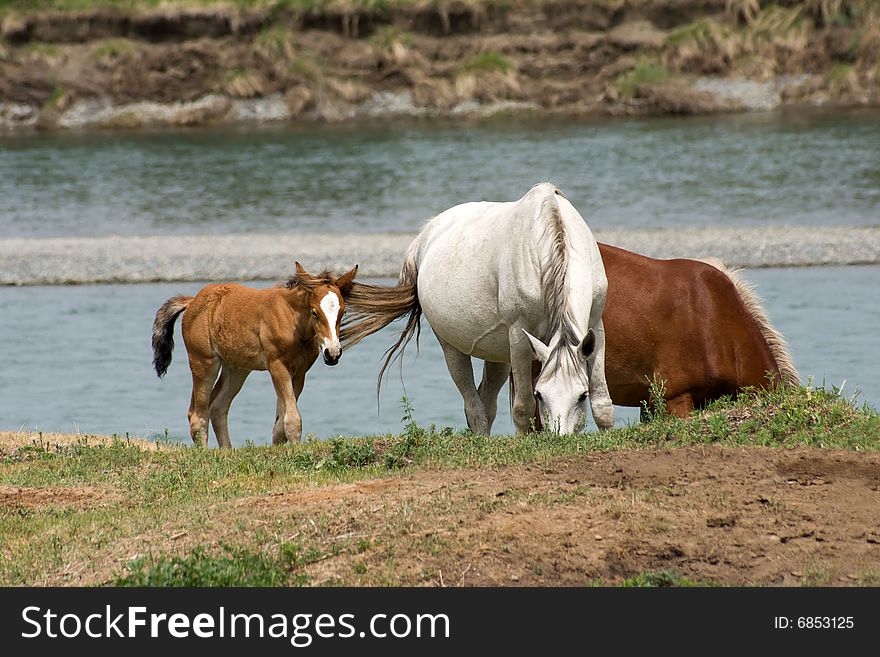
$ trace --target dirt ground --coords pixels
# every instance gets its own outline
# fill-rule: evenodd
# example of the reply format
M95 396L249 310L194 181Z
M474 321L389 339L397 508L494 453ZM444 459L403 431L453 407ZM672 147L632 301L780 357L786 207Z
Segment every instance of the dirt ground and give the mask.
M247 508L266 518L298 517L302 532L309 534L311 518L325 515L333 520L319 531L331 539L358 539L370 547L357 556L345 553L316 561L305 569L312 583L383 583L382 574L393 571L397 583L431 585L582 585L595 582L616 583L640 573L667 569L695 582L731 585L842 585L877 584L880 570L880 455L855 452L710 447L594 453L535 466L419 472L410 476L319 488L303 492L240 499L233 505L236 516Z

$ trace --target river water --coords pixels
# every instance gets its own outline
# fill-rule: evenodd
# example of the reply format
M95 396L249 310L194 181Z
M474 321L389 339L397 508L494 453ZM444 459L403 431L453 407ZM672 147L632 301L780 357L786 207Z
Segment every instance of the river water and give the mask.
M522 119L464 122L390 122L357 126L33 135L0 138L0 238L123 235L414 231L430 215L464 200L517 198L536 181L551 180L559 184L594 229L713 226L859 226L880 224L880 111L753 114L729 117L593 122ZM196 292L201 283L0 288L0 428L152 436L165 434L186 441L190 378L178 328L175 362L162 382L151 371L150 330L155 309L172 294ZM880 405L880 378L875 367L880 355L880 266L750 270L747 274L765 300L771 320L789 338L796 363L805 381L838 386L875 406ZM409 396L420 424L464 427L462 402L447 373L435 338L425 330L419 356L412 347L404 362L405 391L395 369L383 389L378 412L374 382L382 352L392 343L391 327L345 354L336 369L317 363L311 371L300 403L305 431L319 437L399 431L402 395ZM274 393L266 373L253 373L232 407L229 424L234 444L268 442L275 411ZM512 431L504 388L495 431ZM634 421L636 410L618 408L618 422Z
M187 413L191 381L178 324L174 359L166 378L158 380L151 368L151 323L157 307L173 294L196 292L200 284L182 284L59 286L0 289L0 412L0 428L93 433L126 433L141 436L163 435L166 427L171 438L188 439ZM747 272L747 278L758 285L773 323L789 338L795 362L805 382L810 376L816 384L844 386L844 395L862 391L858 399L880 407L880 377L875 369L880 351L876 327L880 326L880 306L877 302L880 268L859 266L798 269L761 269ZM405 393L415 407L415 418L423 425L465 427L462 401L448 374L438 344L429 330L423 332L418 355L412 343L404 360L403 386L396 366L383 387L378 412L374 387L382 353L393 342L394 324L344 354L337 367L327 367L319 360L310 371L300 403L304 432L320 436L362 435L400 431L401 399ZM253 372L230 410L230 432L234 444L269 442L275 411L275 394L267 373ZM501 391L496 432L512 432L506 387ZM618 423L637 420L635 409L617 409Z
M543 119L500 119L472 122L387 121L379 124L267 129L63 134L0 137L0 237L19 237L256 232L415 231L427 217L465 200L514 200L536 182L547 180L557 183L594 229L723 225L880 225L880 111L874 111L746 114L738 116L590 122Z

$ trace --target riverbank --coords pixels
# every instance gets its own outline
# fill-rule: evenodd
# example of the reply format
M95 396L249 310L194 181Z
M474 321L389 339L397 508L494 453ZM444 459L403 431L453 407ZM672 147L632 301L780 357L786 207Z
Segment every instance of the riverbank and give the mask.
M280 0L217 3L193 0L172 3L50 0L34 3L6 0L0 7L0 130L107 128L296 121L336 122L367 117L408 116L471 116L513 111L580 116L632 116L766 110L789 105L873 106L880 104L880 8L877 3L848 0L839 3L733 2L726 0L544 0L344 1L304 3Z
M219 280L282 280L290 275L292 259L298 259L311 270L343 271L358 263L361 277L396 278L406 249L415 234L381 233L325 233L307 234L173 235L134 237L46 238L0 239L0 285L46 285L127 282L132 283ZM718 258L730 266L754 268L829 265L880 264L880 227L806 227L758 227L616 230L595 232L598 240L653 257Z
M55 436L0 433L0 583L7 585L147 584L152 585L587 585L592 584L877 585L880 542L875 514L880 467L880 417L821 390L804 388L747 396L684 420L660 417L648 424L580 436L483 437L426 430L408 422L401 435L313 442L297 446L204 450L172 445L152 450L136 441L78 436L60 443Z

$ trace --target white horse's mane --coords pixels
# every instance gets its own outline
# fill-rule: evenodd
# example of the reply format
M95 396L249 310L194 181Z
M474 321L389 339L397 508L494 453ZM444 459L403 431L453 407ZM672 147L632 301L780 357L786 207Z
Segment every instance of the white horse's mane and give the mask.
M549 257L543 270L541 283L550 325L546 341L558 334L559 338L549 354L547 362L558 361L558 365L571 367L575 365L571 358L572 353L570 347L576 347L582 338L577 335L568 299L568 270L569 260L566 231L557 200L556 195L562 196L561 191L553 186L553 194L543 199L539 218L547 220L542 242L549 250Z

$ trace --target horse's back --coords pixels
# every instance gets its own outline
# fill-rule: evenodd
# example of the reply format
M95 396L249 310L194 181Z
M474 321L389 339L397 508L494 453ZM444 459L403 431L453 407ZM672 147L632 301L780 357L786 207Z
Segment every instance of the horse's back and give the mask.
M288 329L290 312L282 297L284 290L280 288L257 289L235 283L208 284L198 292L185 313L182 324L183 336L189 353L194 350L204 355L216 354L231 365L245 369L265 369L265 362L263 344L268 338L280 335L285 338L285 343L293 341L294 337Z
M418 258L418 292L423 311L437 336L464 352L488 360L509 362L509 327L526 316L531 318L530 329L539 335L545 328L544 269L550 257L538 249L553 239L546 237L556 229L547 223L557 219L564 224L565 247L583 256L568 264L580 281L589 276L591 289L597 280L604 286L604 276L594 238L580 216L552 184L543 183L535 186L518 201L503 203L468 203L453 207L433 219L420 234ZM598 260L599 275L594 271ZM604 287L600 296L604 303Z
M599 244L608 280L608 296L603 317L607 337L606 374L614 403L637 407L646 397L648 383L656 374L666 382L668 399L688 393L697 405L726 394L734 394L740 387L766 383L765 371L776 371L776 364L758 327L729 276L715 266L699 261L682 259L658 260L607 245Z

